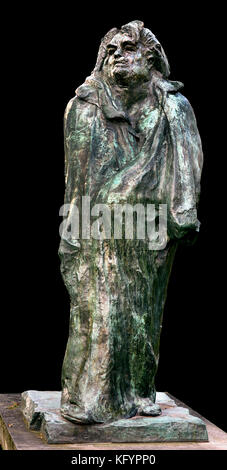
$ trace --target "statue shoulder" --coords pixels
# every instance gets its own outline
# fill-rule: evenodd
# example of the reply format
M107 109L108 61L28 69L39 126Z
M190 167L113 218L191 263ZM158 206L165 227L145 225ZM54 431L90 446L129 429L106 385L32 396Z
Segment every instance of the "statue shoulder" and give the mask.
M68 102L68 103L65 110L64 117L64 127L65 131L69 132L77 127L77 124L81 123L83 121L88 121L89 117L93 116L94 112L94 105L88 102L81 99L76 95Z
M195 119L194 112L192 107L189 101L184 95L179 92L175 92L177 93L169 93L167 94L166 105L165 107L169 118L175 118L175 119L179 118L184 119L182 118L189 119Z
M76 97L73 97L68 103L65 109L64 116L64 129L70 128L74 125L72 124L76 125L75 124L77 109L77 101Z

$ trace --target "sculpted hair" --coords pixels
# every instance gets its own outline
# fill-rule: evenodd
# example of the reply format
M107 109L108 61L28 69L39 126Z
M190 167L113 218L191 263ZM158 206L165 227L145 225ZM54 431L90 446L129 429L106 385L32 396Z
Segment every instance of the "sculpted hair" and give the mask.
M148 59L152 61L154 69L161 73L166 79L170 73L170 69L167 57L160 43L152 32L148 29L144 27L144 22L136 20L122 26L121 29L114 28L109 31L104 37L101 42L99 49L98 54L96 65L93 73L101 72L104 62L107 56L107 45L113 38L116 34L121 33L127 33L136 43L141 42L145 49L145 53Z

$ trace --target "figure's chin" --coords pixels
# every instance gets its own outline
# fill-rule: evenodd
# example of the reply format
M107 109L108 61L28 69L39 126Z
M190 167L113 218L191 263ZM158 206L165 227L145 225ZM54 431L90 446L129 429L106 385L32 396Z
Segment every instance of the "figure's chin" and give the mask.
M113 78L114 78L116 82L121 83L126 83L131 80L131 75L128 69L122 66L122 67L119 66L115 68L113 72Z

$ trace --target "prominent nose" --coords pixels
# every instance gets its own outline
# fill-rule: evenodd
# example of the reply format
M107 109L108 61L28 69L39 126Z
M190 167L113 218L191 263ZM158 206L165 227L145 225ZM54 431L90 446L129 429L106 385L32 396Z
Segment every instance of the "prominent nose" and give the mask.
M115 51L114 53L114 57L118 57L122 56L122 52L120 47L118 47Z

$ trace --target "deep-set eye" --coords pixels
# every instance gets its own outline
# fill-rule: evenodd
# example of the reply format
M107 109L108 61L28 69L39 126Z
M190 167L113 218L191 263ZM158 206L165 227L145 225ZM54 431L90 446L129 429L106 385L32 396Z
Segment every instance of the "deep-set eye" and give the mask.
M108 54L110 55L114 54L114 53L116 49L111 47L109 48L108 49Z
M125 48L126 51L134 51L135 49L135 47L131 45L126 45Z

